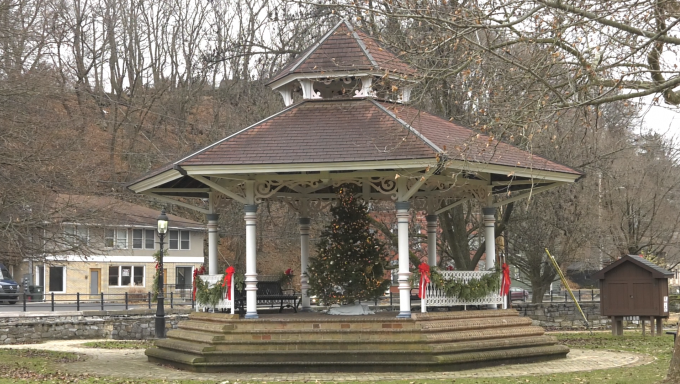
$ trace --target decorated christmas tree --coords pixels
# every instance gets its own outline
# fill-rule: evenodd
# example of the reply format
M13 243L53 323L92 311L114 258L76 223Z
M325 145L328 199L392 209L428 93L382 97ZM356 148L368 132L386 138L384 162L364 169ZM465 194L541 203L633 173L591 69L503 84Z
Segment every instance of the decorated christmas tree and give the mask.
M338 194L338 201L331 209L333 220L323 231L317 246L317 256L311 259L308 268L310 295L316 295L324 304L351 304L363 300L370 300L382 295L390 283L384 276L387 263L387 254L385 244L372 233L366 204L353 195L348 188L341 188Z

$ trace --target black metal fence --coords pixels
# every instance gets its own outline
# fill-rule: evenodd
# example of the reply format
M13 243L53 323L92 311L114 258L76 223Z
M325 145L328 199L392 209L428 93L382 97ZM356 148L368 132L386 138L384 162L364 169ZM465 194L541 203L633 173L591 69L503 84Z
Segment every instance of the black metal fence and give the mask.
M44 294L40 292L25 292L21 291L13 294L0 293L0 301L9 304L12 308L0 308L5 310L20 306L22 311L52 311L111 310L125 310L145 308L152 309L157 304L153 293L149 291L145 292L140 291L119 293L102 293L95 294L79 293L57 293L51 292ZM191 286L179 286L175 284L169 284L164 286L165 305L171 308L178 306L195 306Z

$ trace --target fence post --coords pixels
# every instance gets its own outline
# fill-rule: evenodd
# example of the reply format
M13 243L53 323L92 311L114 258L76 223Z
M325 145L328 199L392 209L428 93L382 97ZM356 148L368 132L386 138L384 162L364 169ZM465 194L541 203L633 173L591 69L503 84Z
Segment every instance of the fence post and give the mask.
M101 311L104 311L104 294L102 291L100 294L100 303Z
M54 292L51 292L51 311L54 312L55 308L54 296Z
M77 311L80 311L80 294L81 293L77 292Z
M581 291L579 288L578 293L578 300L579 302L583 301L581 299Z
M27 310L27 306L26 304L27 300L26 296L27 296L25 291L24 290L23 297L23 311L26 312Z
M390 288L390 310L392 310L393 302L393 294Z
M552 304L553 300L553 290L550 290L550 301Z
M151 309L151 292L148 292L148 309Z
M128 310L128 292L125 292L125 310Z
M568 298L566 290L564 294L565 302L565 303L568 302Z
M595 301L594 298L594 291L591 287L591 302L594 301Z
M170 303L171 309L174 308L173 303L173 298L174 296L172 291L170 294Z

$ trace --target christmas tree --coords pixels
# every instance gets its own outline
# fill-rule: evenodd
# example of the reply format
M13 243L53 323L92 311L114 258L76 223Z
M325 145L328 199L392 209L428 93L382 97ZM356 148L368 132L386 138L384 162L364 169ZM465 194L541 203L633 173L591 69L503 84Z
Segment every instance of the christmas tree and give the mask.
M311 259L307 270L310 287L310 295L316 295L324 304L352 304L357 301L373 299L382 295L390 283L384 276L387 263L387 254L385 244L370 231L370 221L366 204L353 195L348 188L341 188L338 193L338 203L330 209L334 219L323 231L317 246L317 256Z

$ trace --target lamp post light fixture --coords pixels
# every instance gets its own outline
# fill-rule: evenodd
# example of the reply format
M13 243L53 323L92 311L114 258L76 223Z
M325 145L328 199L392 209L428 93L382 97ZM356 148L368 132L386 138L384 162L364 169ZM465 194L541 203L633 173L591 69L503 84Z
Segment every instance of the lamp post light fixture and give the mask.
M158 277L159 275L158 284L157 307L155 322L155 334L157 339L165 338L165 323L164 302L163 279L163 256L164 244L163 240L168 228L168 218L163 208L157 220L157 228L159 236L159 240L160 247L158 269L159 267Z

